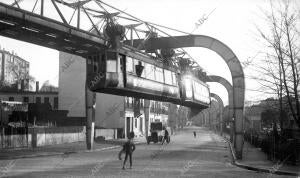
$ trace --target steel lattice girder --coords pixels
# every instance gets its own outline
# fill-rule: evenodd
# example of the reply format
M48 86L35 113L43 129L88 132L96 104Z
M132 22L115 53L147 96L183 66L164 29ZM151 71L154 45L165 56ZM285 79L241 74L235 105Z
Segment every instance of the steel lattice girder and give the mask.
M77 55L84 56L89 53L93 53L98 51L106 47L106 41L97 35L76 28L54 20L49 18L45 17L20 9L0 3L0 35L19 40L43 46Z

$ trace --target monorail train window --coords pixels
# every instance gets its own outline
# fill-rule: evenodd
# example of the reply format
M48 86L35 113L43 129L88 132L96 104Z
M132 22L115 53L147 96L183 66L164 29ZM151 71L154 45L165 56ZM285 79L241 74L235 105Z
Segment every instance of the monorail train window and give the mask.
M152 80L155 80L154 71L154 66L150 64L146 63L145 64L145 78Z
M144 68L142 72L141 77L146 78L145 66L145 62L141 62L141 65L145 67Z
M138 65L139 60L135 59L133 59L133 64L135 75L136 73L136 71L135 68L136 70L135 66Z
M208 103L210 103L210 99L209 94L210 96L209 89L210 88L206 87L204 93L203 91L206 103L210 104Z
M145 67L145 63L139 60L135 59L133 59L134 66L133 64L134 70L136 69L135 66L137 65L141 65ZM145 69L143 69L141 76L141 77L145 78ZM137 72L135 71L134 71L135 73Z
M177 85L177 78L175 73L173 71L172 74L172 79L173 85Z
M194 81L193 82L194 94L194 98L201 101L202 99L201 95L202 91L202 88L200 84Z
M164 80L163 69L158 67L155 67L155 80L159 82L164 83Z
M94 55L93 58L93 72L98 72L98 65L99 55Z
M192 98L193 97L192 82L190 78L185 78L184 81L185 92L187 92L185 94L187 98Z
M131 73L135 71L132 69L134 69L133 66L133 58L132 58L128 56L126 58L126 70L127 72L131 72Z
M105 71L110 72L117 72L117 71L116 68L117 70L116 66L117 62L116 64L116 60L107 60L107 70Z
M99 70L102 72L106 71L105 70L105 66L106 68L105 63L105 54L103 54L102 53L101 58L99 66Z
M168 70L164 70L165 83L171 85L173 84L172 79L172 72Z
M119 54L118 57L118 58L120 62L120 73L122 70L122 73L125 69L124 66L125 68L124 64L125 66L125 55L123 55Z
M204 86L200 83L194 81L193 83L194 85L194 95L195 99L196 99L205 103L209 103L209 93L208 88Z
M107 52L107 56L106 67L106 72L117 72L117 54L114 52Z

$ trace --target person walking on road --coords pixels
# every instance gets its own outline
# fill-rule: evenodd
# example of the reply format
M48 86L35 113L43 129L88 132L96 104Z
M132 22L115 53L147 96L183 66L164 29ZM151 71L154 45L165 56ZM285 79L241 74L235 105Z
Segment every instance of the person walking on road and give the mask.
M164 130L164 136L162 142L162 144L164 144L165 140L168 144L169 134L166 128Z
M196 138L196 131L193 131L194 138Z
M123 164L123 168L121 169L125 169L125 165L127 161L129 155L130 167L131 170L132 166L132 154L135 149L135 146L132 140L133 139L128 139L128 141L124 143L123 148L123 152L125 152L125 158Z

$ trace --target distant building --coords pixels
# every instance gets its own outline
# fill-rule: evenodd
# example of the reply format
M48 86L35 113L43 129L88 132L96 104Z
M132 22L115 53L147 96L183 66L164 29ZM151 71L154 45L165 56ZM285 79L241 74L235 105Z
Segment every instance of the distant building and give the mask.
M16 85L18 89L27 90L29 90L29 69L30 63L22 58L13 53L0 49L0 79L2 86L5 85Z
M277 123L277 127L279 127L280 121L280 109L279 100L275 98L268 98L264 100L263 100L258 104L257 105L253 105L250 107L246 107L245 111L245 115L249 120L249 121L254 128L256 128L260 127L260 129L263 129L261 124L262 120L262 113L268 111L268 110L274 112L272 113L277 113L271 118L274 119ZM282 107L282 121L281 121L283 125L281 126L283 129L287 128L292 129L296 129L298 128L292 116L292 114L290 110L287 97L283 97L282 100L283 104ZM294 106L295 109L296 107L295 101L293 98L289 98L291 99ZM269 127L271 125L267 126L264 123L263 127ZM258 121L259 122L261 123L259 125Z
M248 129L254 130L259 132L260 131L262 130L261 123L261 114L264 110L264 108L259 105L253 105L253 106L245 108L245 118L246 116L245 128Z
M27 103L36 103L40 104L44 103L48 103L50 104L52 109L55 110L59 109L58 108L58 92L43 92L39 91L35 92L31 91L20 91L16 92L12 91L0 91L0 100L9 101L17 101Z

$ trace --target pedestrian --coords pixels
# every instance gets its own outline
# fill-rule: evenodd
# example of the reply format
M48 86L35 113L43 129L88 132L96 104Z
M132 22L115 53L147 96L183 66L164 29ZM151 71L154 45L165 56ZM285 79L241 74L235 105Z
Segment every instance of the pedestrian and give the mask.
M123 168L121 169L125 169L125 165L127 161L129 155L130 167L131 170L132 166L132 154L135 149L135 146L132 140L133 139L127 139L129 140L125 142L123 146L123 152L125 152L125 158L123 164Z
M162 144L164 144L165 140L168 144L169 134L166 128L164 130L164 136L162 142Z
M195 139L196 137L196 131L193 131L194 137Z

